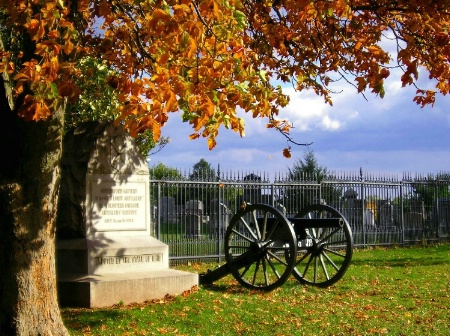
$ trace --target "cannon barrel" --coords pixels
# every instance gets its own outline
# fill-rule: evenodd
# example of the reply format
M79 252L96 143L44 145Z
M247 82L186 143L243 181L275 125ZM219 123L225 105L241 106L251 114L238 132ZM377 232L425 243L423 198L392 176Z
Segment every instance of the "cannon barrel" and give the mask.
M230 263L226 263L213 270L209 270L205 273L199 274L199 280L200 284L211 284L216 281L228 275L232 274L232 268ZM253 262L261 258L260 254L264 252L262 251L257 252L249 250L233 260L233 267L240 269L245 267L249 265Z

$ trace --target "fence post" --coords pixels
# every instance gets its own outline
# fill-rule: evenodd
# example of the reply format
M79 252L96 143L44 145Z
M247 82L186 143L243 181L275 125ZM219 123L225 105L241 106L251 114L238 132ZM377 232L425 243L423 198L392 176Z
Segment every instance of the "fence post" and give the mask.
M435 211L436 215L432 217L435 218L433 225L434 224L435 226L435 236L438 241L439 241L439 230L440 216L439 197L439 182L437 177L435 180Z
M275 207L275 187L273 183L271 183L271 206L274 207Z
M405 234L404 215L404 200L403 193L404 185L404 181L401 181L400 184L400 209L401 211L400 216L401 234L401 242L402 246L404 246L405 240Z
M315 180L319 185L319 202L320 204L324 203L321 201L324 199L323 195L322 184L322 180L319 181L318 175L317 173Z
M360 171L361 193L361 215L363 231L363 247L366 248L367 236L365 221L365 193L363 171L361 166Z
M160 238L161 240L161 222L160 224L161 216L161 206L160 202L161 198L161 183L162 182L158 181L157 186L157 193L156 198L157 208L156 231L158 241Z
M222 212L222 208L224 208L221 206L222 200L221 194L220 179L219 180L217 184L218 192L218 206L217 217L218 215L217 221L218 227L217 231L218 235L217 242L217 250L218 262L221 262L221 256L220 258L221 253L220 249L222 244L222 236L224 228L222 226L223 224L226 228L227 223L223 223L223 219L224 219Z

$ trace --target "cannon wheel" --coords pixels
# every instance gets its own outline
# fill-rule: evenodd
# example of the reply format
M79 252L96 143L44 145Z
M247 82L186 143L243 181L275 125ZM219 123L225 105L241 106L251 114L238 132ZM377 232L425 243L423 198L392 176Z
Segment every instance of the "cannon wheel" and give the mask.
M297 218L338 218L342 219L342 227L308 228L306 224L300 228L296 228L298 243L297 252L297 256L293 273L294 277L301 283L322 287L326 287L333 284L343 277L351 261L353 250L353 239L351 229L347 221L340 212L333 208L326 205L317 204L309 206L296 215Z
M246 288L270 291L282 285L291 275L295 262L297 242L293 228L285 216L275 208L262 204L252 204L244 207L232 218L226 232L225 239L225 257L231 272L237 281Z

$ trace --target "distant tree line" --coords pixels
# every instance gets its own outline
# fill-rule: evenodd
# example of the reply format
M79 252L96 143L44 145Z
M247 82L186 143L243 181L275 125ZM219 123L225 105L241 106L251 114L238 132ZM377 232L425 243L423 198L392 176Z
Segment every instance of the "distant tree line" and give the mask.
M219 179L215 170L209 162L202 158L200 161L193 165L192 171L187 176L179 170L175 168L169 167L160 162L150 168L150 175L153 180L167 180L197 182L213 182ZM327 168L320 165L313 151L308 149L304 154L302 158L297 160L287 171L287 181L291 182L307 180L318 184L329 176ZM339 187L330 187L321 196L322 199L315 199L316 197L303 188L299 189L286 188L283 194L279 195L275 203L298 203L300 208L305 204L310 204L320 202L327 202L335 198L337 194L341 195L342 191ZM212 199L216 197L214 189L208 190L207 184L198 184L198 190L195 188L188 188L188 192L176 187L165 188L161 195L175 198L178 204L183 204L185 200L195 199L203 201L206 205ZM224 198L231 198L243 195L243 191L235 188L231 191L227 190L229 194ZM251 174L251 180L258 180L257 176ZM154 190L153 195L157 195Z

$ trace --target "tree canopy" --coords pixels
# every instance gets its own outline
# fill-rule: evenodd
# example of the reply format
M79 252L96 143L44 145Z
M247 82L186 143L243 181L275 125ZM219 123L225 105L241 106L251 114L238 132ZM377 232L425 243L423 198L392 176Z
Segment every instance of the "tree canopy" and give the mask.
M435 175L429 175L425 177L419 178L412 181L411 185L413 189L413 193L410 195L411 199L415 199L422 202L425 206L430 207L437 202L446 200L450 198L450 178L449 174L445 173L439 173Z
M211 164L204 159L202 157L197 163L193 165L193 169L190 175L189 174L189 179L194 181L203 180L214 180L217 178L214 167L213 169L211 165Z
M319 165L317 158L312 150L308 150L303 154L303 159L299 159L293 164L292 168L288 168L288 176L289 180L301 180L306 179L315 180L319 182L327 177L328 173L327 168Z
M342 188L334 185L322 185L320 194L317 194L317 188L314 184L321 184L321 182L332 176L326 167L320 165L313 151L309 149L304 152L302 159L298 159L288 171L286 181L288 182L293 181L309 183L312 185L308 188L306 187L301 189L293 188L287 188L282 197L281 200L285 205L289 204L290 206L299 211L309 205L321 202L328 204L334 200L339 199L342 194Z
M385 93L383 85L393 65L403 69L402 86L417 85L416 95L412 99L420 105L434 104L436 92L448 94L450 86L450 40L448 31L450 24L450 6L447 0L422 1L354 0L317 1L295 0L194 0L0 0L1 24L4 42L0 49L2 59L0 71L14 82L15 96L21 96L19 114L28 120L47 119L64 100L75 101L80 97L79 82L80 68L74 65L86 56L103 61L115 73L105 79L105 83L116 90L120 109L116 121L124 124L133 136L150 129L157 141L170 113L182 110L182 119L193 126L192 139L202 136L207 138L209 148L214 148L220 125L244 135L244 121L239 115L241 109L256 117L268 117L268 127L275 127L287 136L291 124L278 118L279 111L290 100L275 83L290 82L298 90L311 89L331 104L330 83L342 80L354 86L357 92L371 91L383 97ZM434 89L417 87L422 70L434 81ZM383 48L383 39L396 40L397 51L392 55ZM285 157L291 154L285 149Z
M169 179L183 180L184 178L182 174L175 168L174 168L167 166L160 162L157 163L157 164L150 167L149 172L152 179L160 180Z

